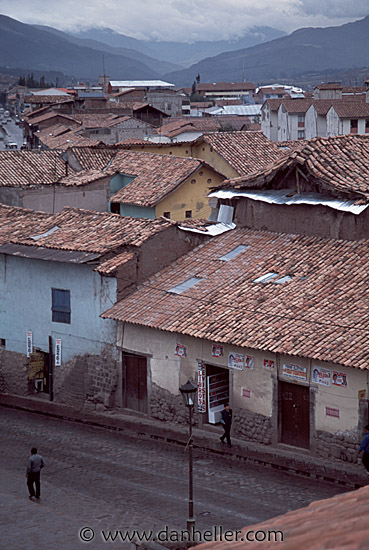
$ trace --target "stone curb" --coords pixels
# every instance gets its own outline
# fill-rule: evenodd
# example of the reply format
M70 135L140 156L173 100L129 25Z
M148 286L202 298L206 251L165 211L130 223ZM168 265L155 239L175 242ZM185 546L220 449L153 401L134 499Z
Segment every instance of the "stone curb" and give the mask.
M219 443L219 433L209 432L193 428L194 447L213 453L229 457L230 459L253 463L341 485L353 488L357 488L368 484L368 479L363 467L333 459L324 459L313 456L307 451L289 448L268 446L257 443L232 438L233 448L229 449ZM80 411L68 406L32 397L23 397L7 394L0 394L0 406L17 409L44 415L106 428L111 430L126 431L156 440L160 439L182 446L186 446L188 433L186 426L168 423L131 414L127 411L115 411L104 412Z

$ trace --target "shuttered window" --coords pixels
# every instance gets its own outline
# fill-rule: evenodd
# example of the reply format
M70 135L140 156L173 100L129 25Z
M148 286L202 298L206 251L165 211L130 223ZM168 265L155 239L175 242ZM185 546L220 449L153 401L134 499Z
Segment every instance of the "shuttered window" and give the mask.
M66 323L70 324L71 320L70 295L70 290L54 289L53 287L52 292L52 321L55 322Z

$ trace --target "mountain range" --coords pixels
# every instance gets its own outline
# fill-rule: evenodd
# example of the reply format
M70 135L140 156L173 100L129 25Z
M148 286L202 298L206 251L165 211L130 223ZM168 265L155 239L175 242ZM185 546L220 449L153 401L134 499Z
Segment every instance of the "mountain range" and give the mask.
M24 67L24 74L31 72L48 74L52 71L59 74L72 75L75 79L96 82L98 75L107 74L114 80L164 79L179 86L191 86L198 73L202 82L231 81L252 81L257 84L283 79L295 80L299 76L319 71L336 72L341 69L364 68L369 67L369 15L361 20L336 27L320 28L303 28L286 35L281 31L267 27L254 27L243 37L231 41L197 42L191 44L137 40L115 32L110 29L92 29L72 35L50 27L29 25L0 14L0 67L6 67L6 73L20 74Z

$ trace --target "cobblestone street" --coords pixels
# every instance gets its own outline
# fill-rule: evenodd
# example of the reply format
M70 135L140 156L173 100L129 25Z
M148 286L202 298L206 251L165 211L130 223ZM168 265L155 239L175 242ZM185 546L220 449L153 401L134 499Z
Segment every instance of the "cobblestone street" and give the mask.
M188 453L179 446L61 420L45 416L2 408L0 422L2 444L0 454L1 482L1 547L13 550L73 550L80 547L101 549L112 544L103 542L101 531L144 529L156 532L166 526L170 529L182 530L186 528L188 483ZM308 505L311 501L330 497L346 490L340 487L249 464L241 464L223 456L209 455L204 451L194 450L194 480L196 527L203 530L218 526L233 530L282 514L290 510ZM28 498L25 475L25 465L31 446L36 446L48 464L42 473L40 502L31 502ZM84 527L91 527L96 535L93 541L84 544L79 538L79 530ZM117 539L113 545L122 548L127 546Z

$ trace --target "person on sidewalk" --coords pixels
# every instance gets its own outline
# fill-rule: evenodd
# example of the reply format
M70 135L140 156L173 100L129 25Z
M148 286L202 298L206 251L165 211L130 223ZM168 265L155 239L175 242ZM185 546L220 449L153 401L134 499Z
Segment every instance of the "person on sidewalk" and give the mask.
M365 434L362 441L358 451L358 455L361 451L364 451L362 458L362 462L367 471L368 477L369 475L369 424L365 426Z
M38 500L40 497L40 474L41 470L45 465L43 457L37 453L37 450L34 446L31 450L31 454L27 462L26 479L27 477L27 485L29 493L29 497L32 501L34 496Z
M224 404L224 408L221 413L221 422L223 426L224 432L222 436L220 438L223 444L224 442L225 437L227 441L227 447L231 448L231 442L230 435L232 420L232 408L231 410L228 403Z

